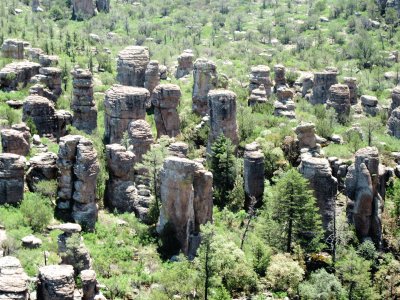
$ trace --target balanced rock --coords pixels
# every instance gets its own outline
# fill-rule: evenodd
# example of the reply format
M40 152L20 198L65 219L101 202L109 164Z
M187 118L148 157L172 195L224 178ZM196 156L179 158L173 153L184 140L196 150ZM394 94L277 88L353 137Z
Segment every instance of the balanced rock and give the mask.
M210 150L214 141L222 134L226 137L230 139L233 145L237 146L239 141L238 135L238 131L236 119L236 94L228 90L211 90L208 95L208 104L210 116L210 129L208 141L208 147Z
M308 149L313 149L317 147L317 139L316 135L315 126L313 123L304 123L296 127L295 132L297 134L297 138L299 142L299 149L307 148Z
M194 78L192 98L192 111L200 115L204 116L209 113L209 109L207 105L207 99L209 91L217 88L218 82L217 70L215 63L206 59L200 58L195 61L193 74Z
M264 155L259 149L259 145L253 143L245 146L244 159L244 164L243 175L245 191L246 197L248 201L253 197L257 202L261 201L263 196L264 190L264 174L265 170Z
M180 134L180 122L179 115L177 109L180 102L181 92L179 85L169 84L161 84L155 88L151 97L151 101L154 107L154 115L157 131L157 136L158 138L163 135L167 135L170 137L174 137Z
M37 63L26 61L22 61L20 62L14 62L7 65L0 70L0 88L3 88L7 90L14 90L18 88L20 84L24 87L30 82L31 78L39 73L40 65Z
M27 136L22 132L17 130L11 129L5 129L1 130L1 141L3 152L4 153L12 153L24 156L28 155L28 154L30 150L30 140L29 142L30 134L29 134L28 138L26 138Z
M282 117L286 117L290 119L294 119L295 117L295 104L293 100L294 95L293 91L289 88L285 86L281 86L276 90L277 100L274 104L274 115L277 116Z
M188 49L187 48L178 58L178 64L175 75L176 79L178 79L190 74L193 70L193 65L194 55L192 50Z
M130 145L129 150L135 154L135 162L140 163L144 154L150 149L152 144L154 143L154 139L152 133L151 126L144 120L138 120L130 123L128 128L129 140Z
M398 107L400 106L400 86L396 86L392 91L391 97L392 99L390 108L389 113L390 115L392 111L393 111Z
M374 96L365 95L361 96L361 104L364 112L368 115L374 116L378 115L378 114L380 110L378 106L378 99Z
M36 184L41 181L45 181L56 180L58 175L58 168L56 163L57 159L57 155L51 152L43 152L45 153L40 153L30 158L29 163L29 168L26 174L26 180L28 187L30 191L35 192L36 190Z
M2 49L1 47L3 57L7 58L18 59L24 59L24 55L25 47L30 45L28 43L24 41L12 39L8 39L3 42Z
M32 235L28 235L21 239L22 243L22 246L26 248L32 249L39 248L42 244L42 240Z
M74 69L71 73L73 77L73 97L71 105L73 112L73 118L72 123L74 127L85 132L89 134L96 129L97 125L97 111L96 104L94 100L93 91L93 77L92 73L88 70L80 69Z
M388 132L390 135L400 139L400 107L399 107L395 109L394 109L391 114L387 124L388 130Z
M149 51L147 47L137 46L129 46L120 52L118 56L117 67L117 80L121 85L131 86L144 87L146 70L149 62Z
M37 289L37 299L44 300L73 300L74 298L75 285L74 276L74 270L72 266L68 265L50 265L39 268L38 282Z
M327 101L327 108L331 107L335 110L337 114L337 118L340 123L344 123L349 119L351 105L350 100L350 92L348 86L343 84L333 84L329 89L329 97Z
M310 102L314 105L319 104L325 104L326 102L329 98L329 90L331 86L336 84L338 83L337 78L337 72L333 71L325 71L323 72L318 72L314 73L314 82L312 94L310 98Z
M254 106L258 104L264 104L268 101L267 97L267 93L265 88L263 84L262 83L259 87L251 91L251 94L248 100L248 105L250 106Z
M40 84L44 86L43 90L41 91L41 95L55 102L60 96L62 92L62 87L61 89L62 81L62 73L61 69L53 67L43 67L39 69L39 74L32 77L30 83L35 84Z
M22 266L20 262L17 258L9 256L0 257L0 299L8 300L24 300L29 299L29 289L28 282L29 284L29 279Z
M99 170L99 163L97 159L97 153L91 141L79 135L68 135L60 139L57 164L60 174L58 182L58 199L57 208L61 211L68 213L72 207L72 212L70 216L74 221L90 230L94 228L97 217L96 192L96 181Z
M275 93L277 91L279 87L285 87L287 86L286 79L286 68L282 65L279 64L274 66L274 70L275 78L274 77L275 83L274 89Z
M356 105L358 102L358 91L357 78L353 77L345 77L344 80L344 84L346 84L348 86L350 94L350 101L351 105Z
M123 133L127 130L130 123L136 120L144 120L146 115L146 110L150 105L150 94L148 90L143 88L118 85L113 85L106 93L104 105L105 107L105 138L107 143L119 143L123 136Z
M153 60L148 63L145 73L145 78L144 87L151 93L152 93L155 87L159 85L160 81L159 66L159 62L155 60Z
M164 162L160 175L160 193L162 202L159 221L157 228L157 232L162 233L167 224L173 229L175 237L179 242L179 246L183 253L191 258L193 258L200 243L200 225L212 221L212 211L213 207L212 194L212 173L208 171L200 164L185 158L173 157L168 157Z
M169 153L171 156L175 156L183 158L187 158L187 156L189 148L188 144L187 144L183 142L174 142L170 144L168 148Z
M24 187L24 170L26 161L24 157L16 154L8 153L0 154L0 203L1 205L5 204L16 205L20 203L23 199Z
M273 84L270 78L270 68L267 66L263 65L259 65L251 68L250 78L249 91L251 95L255 89L259 89L262 84L268 98L271 94L271 88Z

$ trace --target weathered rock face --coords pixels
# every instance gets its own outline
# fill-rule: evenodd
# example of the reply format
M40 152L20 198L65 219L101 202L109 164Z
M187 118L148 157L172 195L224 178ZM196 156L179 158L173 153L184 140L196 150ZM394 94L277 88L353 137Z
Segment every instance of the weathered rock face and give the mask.
M316 158L306 154L302 156L299 171L305 178L309 180L310 188L312 189L317 200L317 205L322 218L323 226L328 236L331 232L330 226L333 220L335 212L335 201L338 189L338 183L336 178L332 176L332 172L329 161L325 158Z
M251 68L250 79L249 89L250 95L255 89L259 89L262 84L263 86L267 97L271 95L271 88L273 84L270 78L270 68L267 66L263 65L259 65Z
M42 67L52 67L57 66L59 61L59 57L55 55L51 55L41 54L40 55L38 59L39 62Z
M184 254L193 257L200 242L200 225L212 220L212 210L213 206L212 197L212 173L205 170L202 165L188 159L176 157L169 157L164 162L160 175L161 180L160 193L162 203L159 222L156 230L161 233L167 225L171 226Z
M37 63L25 61L19 62L14 62L5 66L4 68L0 70L0 88L3 88L7 90L12 90L17 89L20 83L24 88L30 82L31 78L39 73L40 65Z
M189 148L188 144L187 144L183 142L173 142L175 143L171 143L168 148L169 153L171 156L175 156L183 158L187 158L187 156Z
M6 153L0 155L0 204L8 204L15 205L21 202L23 198L24 186L24 170L26 161L24 157L16 154Z
M72 266L68 265L50 265L39 268L39 273L37 291L37 299L46 300L73 300L74 298L75 283L74 280L74 270Z
M131 86L144 87L146 69L149 62L149 51L147 47L137 46L129 46L120 52L118 56L117 69L117 80L121 85Z
M29 299L28 282L28 277L22 267L20 262L17 258L9 256L5 256L0 258L0 299L19 300L25 300Z
M299 84L301 85L302 91L301 90L302 97L307 97L305 96L310 94L308 93L312 90L314 83L314 78L313 74L305 73L299 78Z
M66 131L66 126L71 124L72 118L71 113L64 111L55 111L54 104L49 99L39 96L35 95L31 95L26 98L23 107L23 112L22 121L27 122L29 118L33 121L40 136L41 135L59 137L65 135Z
M51 152L47 152L43 153L40 153L32 157L29 161L29 168L26 174L26 180L30 191L36 191L36 184L41 181L56 180L58 174L58 170L56 162L57 160L57 155Z
M392 111L392 112L387 124L388 129L388 133L393 136L397 138L400 138L400 107L399 107Z
M363 95L362 97L361 95L361 104L364 112L368 115L375 116L379 113L380 109L378 106L378 99L374 96Z
M154 115L157 131L157 136L158 138L163 135L167 135L171 137L177 136L180 132L180 121L178 112L176 107L180 104L181 91L179 85L169 84L161 84L155 88L151 97L151 101L154 107Z
M286 82L286 76L285 78L286 73L286 69L283 65L279 65L279 64L274 66L275 82L274 90L275 92L277 91L279 87L286 87L287 83Z
M278 100L274 102L274 114L275 116L286 117L290 119L294 119L295 117L295 104L293 100L293 95L294 97L293 91L289 88L284 86L280 86L277 90L276 92Z
M193 74L194 78L193 90L192 97L192 111L202 116L203 116L209 113L209 109L207 105L207 98L209 91L217 88L218 82L218 78L217 73L216 66L213 62L202 58L200 58L195 61Z
M62 92L62 87L61 89L62 81L62 73L61 69L53 67L43 67L39 69L39 74L31 78L30 83L35 84L41 84L47 87L43 89L42 94L45 97L55 102L56 102Z
M97 286L96 274L95 271L91 270L83 270L80 275L82 282L82 291L83 293L82 300L94 300L97 293L98 293Z
M57 208L69 214L76 223L80 224L89 230L93 229L97 218L96 191L96 181L99 170L99 165L96 152L91 141L81 136L75 135L68 135L60 139L57 165L59 169L60 175L58 182L58 199Z
M150 94L148 90L143 88L115 85L106 92L105 101L105 135L106 143L119 143L124 133L128 128L130 122L137 120L144 120L146 115L146 110L150 105Z
M329 89L329 100L327 100L327 108L333 107L337 114L337 118L340 123L344 123L349 119L351 105L350 100L350 92L348 86L343 84L334 84Z
M211 90L208 95L208 104L210 111L210 129L208 143L208 147L210 148L213 142L222 134L231 140L232 144L237 146L239 141L238 136L236 117L236 94L230 91L226 90Z
M40 11L40 0L32 0L31 4L32 12L36 12Z
M24 50L26 46L30 46L28 45L30 44L24 41L11 39L8 39L3 42L2 49L1 48L3 57L17 59L24 59Z
M175 76L178 79L190 74L193 70L193 65L194 55L192 51L193 50L187 49L178 57L178 64Z
M79 69L75 69L71 72L73 77L73 97L71 105L73 112L73 118L72 123L76 128L85 132L89 134L96 129L97 125L97 110L93 95L93 78L92 73L88 70Z
M354 105L358 103L358 91L357 78L353 77L345 77L344 80L344 84L346 84L348 86L350 94L350 101L351 105Z
M389 114L393 111L398 107L400 106L400 86L396 86L392 91L392 99Z
M259 145L254 143L245 146L244 159L244 169L243 174L244 184L246 196L248 200L254 197L257 202L261 201L263 196L264 188L264 155L259 149Z
M336 84L338 83L337 78L337 72L329 71L323 71L325 72L320 72L314 73L314 84L312 94L310 98L310 103L314 104L325 104L326 102L329 98L329 90L331 86Z
M159 85L160 81L159 65L158 61L153 60L148 63L145 73L145 80L144 87L151 93L152 93L155 87Z
M300 125L296 127L295 132L297 134L297 138L299 142L299 149L307 148L309 149L313 149L317 147L317 141L315 129L315 125L311 123L306 123Z
M20 155L25 156L29 153L30 149L30 146L29 137L27 141L24 133L13 129L4 129L2 130L1 131L1 138L2 148L4 153L12 153Z
M73 19L77 19L80 20L90 18L96 15L97 12L95 0L73 0L71 1L72 5L72 15Z
M259 86L260 87L253 90L252 91L250 96L248 100L248 105L250 106L254 106L257 104L264 104L268 101L267 97L267 93L263 84L262 84Z
M372 239L376 245L380 245L381 239L381 228L382 196L379 192L379 153L377 148L373 147L367 147L357 151L354 164L349 167L345 183L346 188L345 192L350 200L348 204L348 213L350 221L354 224L358 237L363 241L368 238Z
M97 9L99 12L103 12L108 13L110 10L110 0L96 0L96 5Z
M129 150L135 154L135 162L140 163L144 154L151 148L151 145L154 141L150 125L144 120L138 120L130 123L128 128L129 140L130 145Z

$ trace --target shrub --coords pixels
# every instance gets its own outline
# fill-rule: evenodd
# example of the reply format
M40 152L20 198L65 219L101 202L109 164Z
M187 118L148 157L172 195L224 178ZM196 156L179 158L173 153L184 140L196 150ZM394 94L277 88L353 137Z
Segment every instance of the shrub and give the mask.
M27 193L24 195L24 199L21 204L20 209L23 215L24 221L27 225L31 227L34 231L39 232L43 230L50 222L52 218L53 213L49 199L42 197L38 194L32 193Z
M342 300L346 299L345 289L342 286L339 280L332 274L327 273L325 269L321 269L316 272L312 273L309 280L299 285L299 292L301 299L307 300L318 299L322 300L335 299Z

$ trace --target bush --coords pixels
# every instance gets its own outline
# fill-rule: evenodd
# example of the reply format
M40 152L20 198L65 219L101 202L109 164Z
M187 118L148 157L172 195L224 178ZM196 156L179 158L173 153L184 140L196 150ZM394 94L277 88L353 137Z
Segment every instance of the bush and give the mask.
M24 223L32 228L34 231L39 232L43 230L50 222L52 219L53 213L49 199L43 198L38 194L32 193L26 193L20 207L24 219Z

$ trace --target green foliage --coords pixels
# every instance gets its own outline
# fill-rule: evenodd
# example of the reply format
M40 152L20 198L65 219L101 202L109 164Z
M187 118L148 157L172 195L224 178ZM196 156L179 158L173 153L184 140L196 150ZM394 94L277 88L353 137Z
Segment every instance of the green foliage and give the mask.
M36 192L40 194L45 198L47 198L55 202L57 193L57 189L58 185L57 180L47 180L45 181L40 181L35 185L36 191Z
M376 251L376 250L375 246L373 242L369 240L367 240L360 244L357 250L358 255L359 255L362 257L367 260L373 261L377 258L378 254Z
M34 231L39 232L41 231L49 224L52 219L53 213L49 199L43 197L38 194L32 193L24 193L24 199L21 204L20 208L25 224L29 225Z

